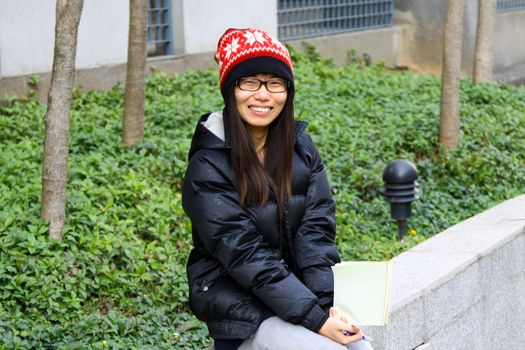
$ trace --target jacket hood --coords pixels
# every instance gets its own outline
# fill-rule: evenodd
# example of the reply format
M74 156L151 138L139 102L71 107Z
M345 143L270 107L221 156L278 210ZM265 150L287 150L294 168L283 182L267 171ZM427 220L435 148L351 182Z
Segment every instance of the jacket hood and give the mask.
M192 140L188 157L190 160L197 151L205 149L214 150L227 149L230 147L227 141L224 124L227 120L223 116L223 111L217 111L219 112L208 113L201 116L198 121ZM306 128L308 124L303 121L295 121L296 131L296 138L297 140Z
M208 113L201 116L198 121L192 140L188 158L189 160L198 151L204 149L227 149L229 147L225 141L222 111L218 112Z

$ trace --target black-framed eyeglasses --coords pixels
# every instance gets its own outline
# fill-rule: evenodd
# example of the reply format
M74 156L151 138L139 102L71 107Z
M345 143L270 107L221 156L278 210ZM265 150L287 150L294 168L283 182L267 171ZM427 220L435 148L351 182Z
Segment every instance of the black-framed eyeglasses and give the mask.
M274 93L281 93L287 91L290 85L290 82L284 79L278 78L274 78L267 80L262 80L255 78L242 78L238 80L237 79L236 84L241 90L253 92L258 91L262 85L265 85L268 91Z

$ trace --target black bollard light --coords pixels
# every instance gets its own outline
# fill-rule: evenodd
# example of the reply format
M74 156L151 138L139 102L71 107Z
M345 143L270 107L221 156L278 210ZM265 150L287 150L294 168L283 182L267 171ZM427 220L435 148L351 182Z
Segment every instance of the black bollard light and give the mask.
M395 160L387 165L383 173L384 187L383 195L386 201L390 203L391 209L391 218L397 221L399 239L403 241L404 235L406 230L407 220L411 215L411 203L418 199L417 194L419 191L417 187L418 172L414 164L407 160Z

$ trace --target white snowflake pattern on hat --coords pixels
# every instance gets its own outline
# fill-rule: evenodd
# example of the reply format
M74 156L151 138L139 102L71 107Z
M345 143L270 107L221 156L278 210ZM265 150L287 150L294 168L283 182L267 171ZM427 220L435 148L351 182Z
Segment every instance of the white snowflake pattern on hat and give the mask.
M281 42L277 40L273 37L270 34L269 36L270 40L272 44L273 44L288 54L288 50L287 49Z
M233 38L231 42L227 44L224 50L226 53L226 58L229 58L232 53L235 53L240 46L238 38Z
M254 43L257 42L264 45L267 39L265 38L263 33L259 31L255 31L253 32L249 31L243 35L246 39L246 41L249 45L253 46Z

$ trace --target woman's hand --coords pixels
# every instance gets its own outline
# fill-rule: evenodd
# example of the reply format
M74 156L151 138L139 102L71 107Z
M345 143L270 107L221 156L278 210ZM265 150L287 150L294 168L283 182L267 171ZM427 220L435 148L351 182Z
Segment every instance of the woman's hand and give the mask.
M338 343L345 345L352 342L357 341L362 339L362 335L361 330L357 327L353 325L349 324L348 319L343 315L340 312L337 308L330 308L330 316L320 329L319 333L324 336L329 338ZM349 332L353 335L344 335L345 331Z

